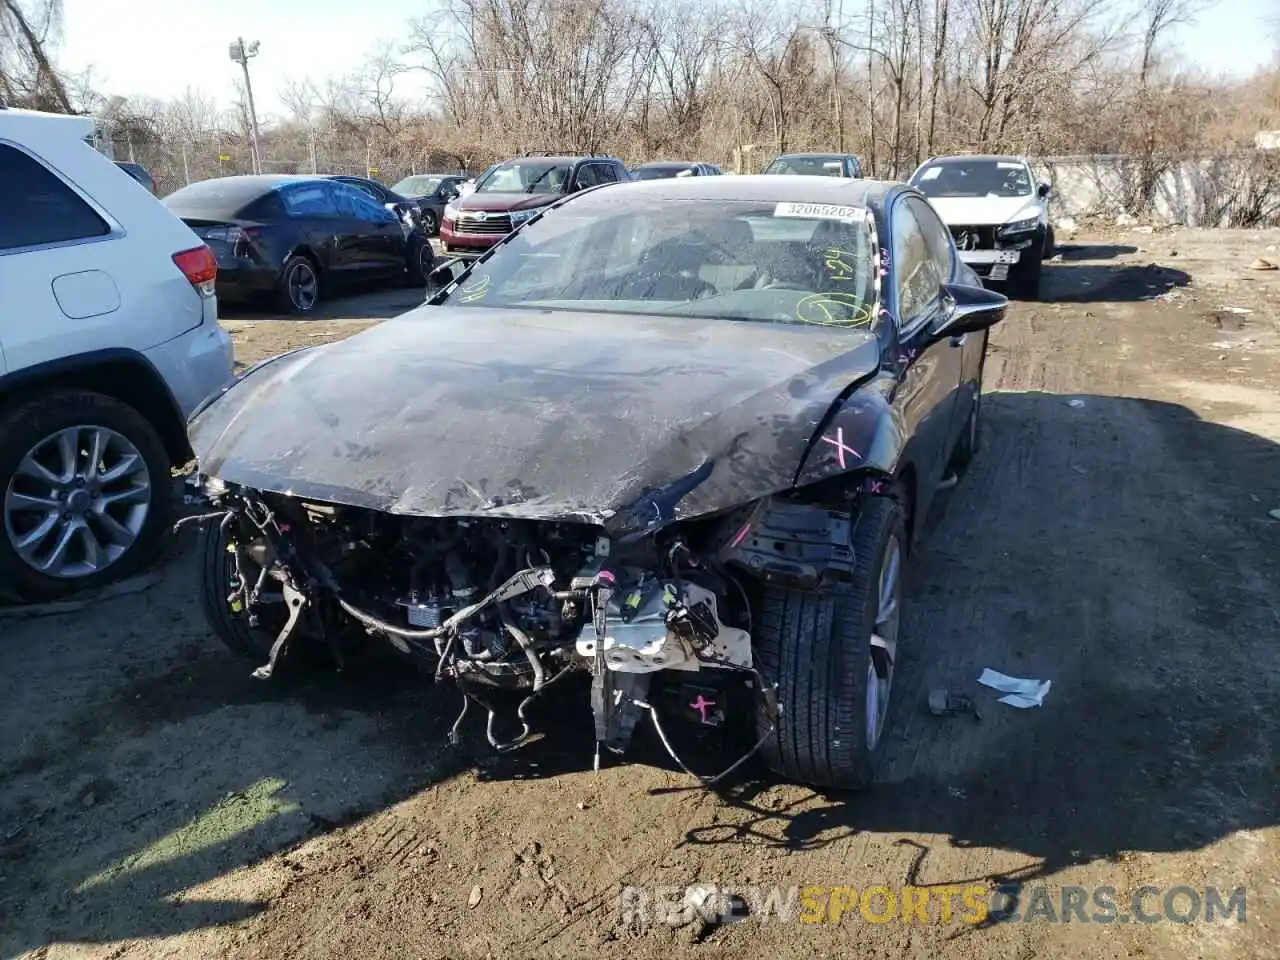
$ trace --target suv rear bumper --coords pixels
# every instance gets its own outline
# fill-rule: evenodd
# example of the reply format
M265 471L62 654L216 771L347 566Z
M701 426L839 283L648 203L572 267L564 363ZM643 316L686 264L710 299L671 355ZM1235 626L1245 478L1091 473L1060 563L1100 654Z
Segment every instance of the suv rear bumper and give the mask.
M205 301L205 319L200 325L173 339L148 349L145 354L166 382L185 419L207 397L225 387L234 377L233 347L230 336L217 322L217 299L210 298Z

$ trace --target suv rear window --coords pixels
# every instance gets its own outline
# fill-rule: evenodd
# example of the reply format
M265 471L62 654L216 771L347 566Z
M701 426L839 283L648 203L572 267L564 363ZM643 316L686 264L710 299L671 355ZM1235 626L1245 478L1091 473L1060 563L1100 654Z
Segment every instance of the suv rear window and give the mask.
M103 236L110 232L110 227L82 198L42 164L27 154L13 147L0 144L0 230L0 250L60 243Z

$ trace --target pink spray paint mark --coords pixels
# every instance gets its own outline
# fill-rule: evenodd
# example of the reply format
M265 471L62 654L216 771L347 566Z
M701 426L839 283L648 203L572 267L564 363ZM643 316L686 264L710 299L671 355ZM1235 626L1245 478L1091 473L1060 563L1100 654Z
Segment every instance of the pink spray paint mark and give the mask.
M835 447L839 465L842 469L846 469L845 451L851 453L856 457L862 457L854 448L845 444L843 436L843 428L838 426L835 438L823 436L822 440L827 443Z
M746 537L750 529L751 524L747 522L732 540L729 545L730 548L736 548Z
M696 700L689 705L700 713L700 723L707 724L707 710L715 705L714 701L705 700L701 693Z

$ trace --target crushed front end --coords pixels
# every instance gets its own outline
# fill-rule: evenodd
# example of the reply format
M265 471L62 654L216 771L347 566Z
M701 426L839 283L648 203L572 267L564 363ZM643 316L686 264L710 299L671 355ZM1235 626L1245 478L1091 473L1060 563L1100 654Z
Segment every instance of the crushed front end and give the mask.
M545 689L576 673L589 678L598 766L602 749L622 754L646 713L666 751L688 772L662 726L656 702L675 702L693 724L712 727L724 722L726 699L750 700L761 739L732 766L703 783L717 782L757 751L772 734L778 708L772 687L757 670L752 657L752 587L762 575L816 580L850 565L847 525L818 508L767 499L709 518L684 521L639 535L613 538L591 523L495 518L427 518L306 500L207 479L200 484L206 509L204 600L214 629L233 647L253 635L261 664L253 675L266 680L299 644L330 655L339 667L352 643L376 637L460 689L463 708L449 735L456 742L466 711L475 704L488 711L487 738L497 751L513 750L531 735L526 709ZM495 688L520 692L514 718L499 719L492 704ZM499 736L509 725L515 736Z
M1010 270L1044 242L1043 228L1036 217L1027 220L999 225L987 224L948 225L961 259L981 277L997 281L1007 280Z

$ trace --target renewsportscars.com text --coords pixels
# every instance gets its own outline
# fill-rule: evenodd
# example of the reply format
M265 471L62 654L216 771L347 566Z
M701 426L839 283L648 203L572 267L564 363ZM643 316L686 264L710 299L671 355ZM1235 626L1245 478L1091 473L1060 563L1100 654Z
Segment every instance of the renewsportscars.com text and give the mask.
M847 922L940 924L1045 923L1142 923L1246 922L1246 889L1140 886L1124 893L1111 886L1029 886L945 885L925 887L875 885L859 889L851 886L755 886L702 884L691 887L661 886L623 888L617 905L623 923L682 925L698 919L711 923L729 923L749 919L765 922L822 924Z

